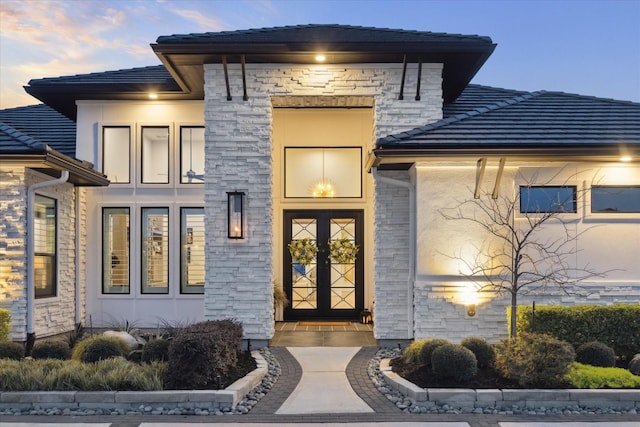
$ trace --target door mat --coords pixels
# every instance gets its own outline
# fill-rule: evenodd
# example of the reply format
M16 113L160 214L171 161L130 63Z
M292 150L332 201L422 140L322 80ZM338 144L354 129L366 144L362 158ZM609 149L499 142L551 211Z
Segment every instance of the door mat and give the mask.
M350 326L352 322L344 321L331 321L327 322L321 321L301 321L296 324L299 326Z

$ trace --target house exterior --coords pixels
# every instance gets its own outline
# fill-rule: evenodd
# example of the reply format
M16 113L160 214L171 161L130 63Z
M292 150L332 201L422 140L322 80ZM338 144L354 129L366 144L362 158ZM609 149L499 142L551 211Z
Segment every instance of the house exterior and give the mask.
M76 123L75 159L93 164L111 183L83 189L80 204L83 257L75 266L82 288L75 315L85 323L103 327L124 319L150 329L164 323L230 318L239 320L253 345L265 345L274 334L274 320L358 319L364 308L373 311L374 335L382 343L394 343L429 336L456 340L476 334L492 340L505 336L507 298L486 290L466 275L465 266L477 247L496 244L478 229L442 216L463 201L495 195L519 196L523 192L555 198L569 192L574 203L561 216L579 238L574 241L568 268L589 265L608 274L585 281L579 293L570 295L539 286L520 303L640 303L640 165L640 104L549 92L534 93L477 86L469 83L496 46L486 37L333 25L308 25L241 31L163 36L152 47L162 66L29 81L26 91ZM273 309L273 286L282 287L291 301L290 307ZM526 205L512 215L513 224L525 224ZM544 230L551 237L567 224L557 223ZM16 301L8 304L17 317L26 310ZM20 327L13 329L17 340L24 336ZM15 169L0 162L6 173L13 174ZM26 271L11 267L12 274L24 275ZM43 328L44 335L61 331Z

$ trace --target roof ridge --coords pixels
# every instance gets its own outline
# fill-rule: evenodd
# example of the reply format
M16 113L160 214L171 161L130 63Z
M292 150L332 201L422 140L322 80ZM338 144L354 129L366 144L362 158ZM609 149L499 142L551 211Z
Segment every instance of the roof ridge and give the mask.
M585 95L560 91L552 91L543 90L539 91L542 95L555 95L566 96L574 98L578 98L588 100L594 100L611 103L630 105L636 105L640 106L640 102L637 102L625 100L620 100L612 98L607 98L590 95Z
M29 147L33 148L49 150L48 145L31 137L24 133L3 122L0 122L0 130L13 138L17 141Z
M518 95L506 100L499 101L493 104L489 104L469 111L464 113L460 113L440 120L436 122L422 126L414 128L408 131L390 135L378 139L377 143L387 143L415 137L418 134L441 128L488 112L495 111L513 105L518 104L533 98L541 96L543 92L538 91L534 92L527 92L524 94Z

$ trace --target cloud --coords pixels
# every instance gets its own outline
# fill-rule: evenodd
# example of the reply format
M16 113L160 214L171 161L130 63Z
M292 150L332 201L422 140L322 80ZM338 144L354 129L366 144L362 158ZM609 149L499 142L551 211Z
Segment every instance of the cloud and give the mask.
M203 15L200 11L196 10L181 9L173 8L169 8L169 11L181 17L197 24L202 30L207 32L220 31L228 28L226 24L219 20L215 18L210 17Z

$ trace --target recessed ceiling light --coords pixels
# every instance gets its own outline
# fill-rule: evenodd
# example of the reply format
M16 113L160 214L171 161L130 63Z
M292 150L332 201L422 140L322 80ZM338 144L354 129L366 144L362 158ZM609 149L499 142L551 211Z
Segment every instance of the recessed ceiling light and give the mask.
M148 95L149 99L158 99L158 97L157 93L149 93Z
M326 60L326 56L322 54L318 54L315 56L315 60L318 62L324 62Z
M620 156L620 161L625 162L629 162L633 159L632 158L631 156L622 156L621 158Z

